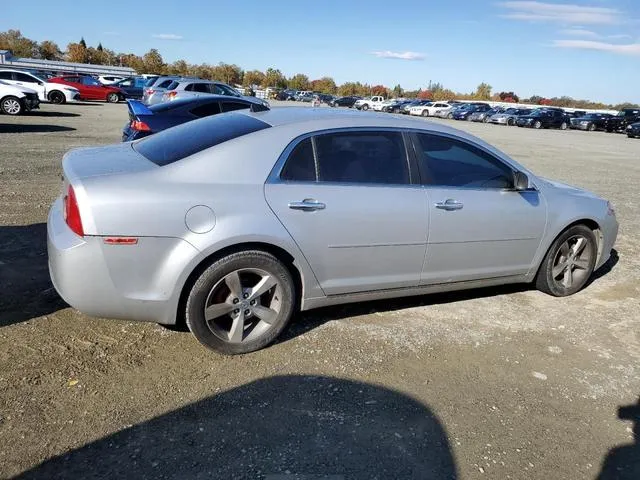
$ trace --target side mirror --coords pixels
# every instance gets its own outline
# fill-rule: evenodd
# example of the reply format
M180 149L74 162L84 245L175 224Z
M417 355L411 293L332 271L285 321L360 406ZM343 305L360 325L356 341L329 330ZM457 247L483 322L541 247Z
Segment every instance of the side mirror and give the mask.
M514 189L518 191L529 190L529 180L526 174L517 170L514 174Z

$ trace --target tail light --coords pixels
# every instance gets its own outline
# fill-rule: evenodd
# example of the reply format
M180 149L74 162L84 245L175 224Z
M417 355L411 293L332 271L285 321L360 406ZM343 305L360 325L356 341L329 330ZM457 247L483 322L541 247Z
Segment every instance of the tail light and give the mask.
M73 187L69 185L67 193L64 198L63 205L63 210L64 220L72 231L81 237L84 236L84 232L77 201Z
M139 120L135 120L130 122L130 128L136 131L143 131L150 132L151 128L144 122Z
M147 89L146 92L149 95L151 95L155 93L155 90L151 89Z
M177 94L179 92L175 91L171 91L167 93L166 94L167 98L170 99L174 98Z

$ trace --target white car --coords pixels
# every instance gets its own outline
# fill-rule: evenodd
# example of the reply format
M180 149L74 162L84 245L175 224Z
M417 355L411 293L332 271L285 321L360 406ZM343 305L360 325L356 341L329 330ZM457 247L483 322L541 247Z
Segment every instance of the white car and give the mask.
M409 110L409 114L416 116L436 116L439 111L444 110L450 109L452 107L450 104L443 102L433 102L428 104L412 107Z
M103 76L99 76L98 79L99 82L104 85L111 85L116 83L122 80L124 80L128 77L117 76L111 75L107 75Z
M358 100L354 103L354 108L361 110L368 110L374 108L378 105L380 105L385 102L385 98L382 96L373 96L362 99Z
M51 83L30 72L20 70L6 69L0 69L0 79L6 83L17 86L26 87L37 92L40 101L61 104L78 100L80 96L79 90L73 87L56 83Z
M384 107L385 107L395 102L395 100L390 99L382 102L373 103L372 106L372 110L377 111L383 111Z
M9 115L19 115L34 109L39 108L39 101L37 92L31 89L6 83L0 79L0 111Z

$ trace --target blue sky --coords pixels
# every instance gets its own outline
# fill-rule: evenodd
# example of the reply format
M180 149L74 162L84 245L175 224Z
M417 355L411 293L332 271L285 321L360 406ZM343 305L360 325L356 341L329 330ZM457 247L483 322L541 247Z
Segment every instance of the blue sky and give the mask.
M235 63L246 69L279 68L286 76L304 72L312 78L330 75L339 83L354 80L393 87L397 83L408 89L424 87L431 79L457 91L472 91L481 82L488 82L497 91L512 90L520 95L569 96L615 103L626 101L640 102L640 0L497 1L475 0L402 0L390 1L328 0L311 4L293 0L261 1L196 0L137 2L116 0L72 2L57 0L53 16L50 1L32 0L7 2L0 17L0 31L13 28L38 41L49 39L56 41L62 48L83 36L90 46L101 42L106 48L142 54L151 48L157 47L167 62L182 58L193 63Z

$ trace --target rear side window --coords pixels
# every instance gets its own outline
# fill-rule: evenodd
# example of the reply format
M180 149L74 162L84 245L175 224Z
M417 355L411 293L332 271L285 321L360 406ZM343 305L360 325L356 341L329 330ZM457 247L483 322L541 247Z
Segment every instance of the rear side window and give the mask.
M174 86L173 85L175 82L177 87L177 82L173 81L175 80L167 79L167 80L163 80L158 86L158 88L163 88L172 89L176 87ZM169 86L172 86L172 88L169 88Z
M0 71L0 79L3 80L12 80L12 73L10 72L4 71Z
M148 88L154 85L154 84L157 79L157 77L154 77L150 78L146 81L145 86L146 87Z
M204 117L213 115L221 113L220 105L216 102L209 102L211 103L204 104L190 110L190 113L198 117Z
M394 132L373 132L348 132L319 135L315 139L320 182L360 183L377 184L406 184L410 183L408 162L401 133Z
M236 110L246 109L250 108L250 105L246 103L240 102L221 102L223 112L228 112Z
M286 181L303 182L316 182L316 170L311 139L307 138L296 145L289 157L280 175L281 179Z
M134 143L133 148L139 153L152 162L160 166L168 165L199 152L232 139L271 127L266 123L243 114L231 114L229 115L216 115L186 123L163 131Z

